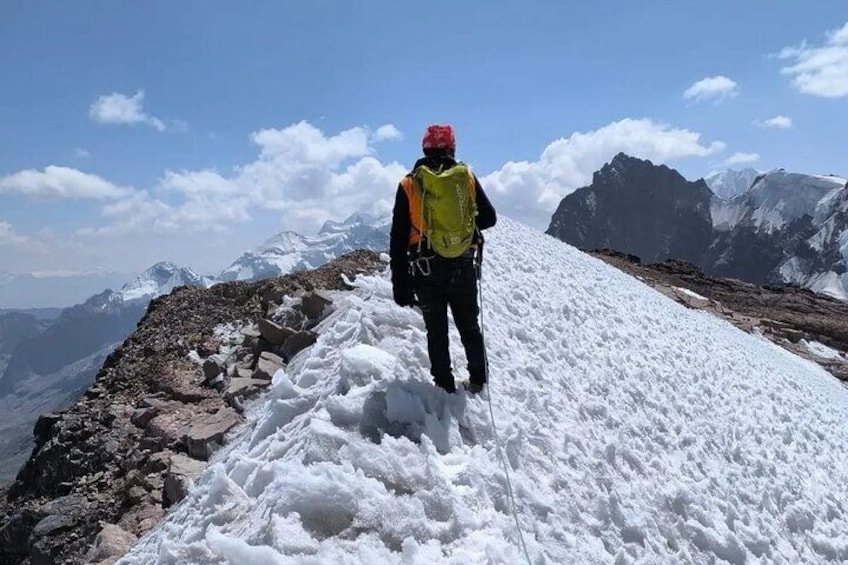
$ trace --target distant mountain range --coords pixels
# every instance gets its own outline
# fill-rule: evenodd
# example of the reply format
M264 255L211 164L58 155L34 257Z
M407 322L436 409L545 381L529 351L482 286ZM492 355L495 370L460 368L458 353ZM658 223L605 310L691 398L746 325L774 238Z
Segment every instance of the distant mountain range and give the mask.
M44 316L51 311L3 311L0 316L0 425L0 482L12 478L29 449L32 426L40 414L55 410L74 401L90 385L106 356L132 332L143 315L151 299L170 292L176 286L209 286L212 280L171 263L158 263L116 291L106 290L77 305L64 309L54 318Z
M224 282L239 280L255 280L284 275L292 272L316 268L345 253L357 249L388 250L388 243L391 217L380 218L358 213L351 216L343 222L327 221L316 236L305 236L289 231L282 232L272 237L256 248L243 254L229 267L222 272L218 280Z
M656 262L671 258L689 261L711 275L736 278L759 284L794 284L844 300L848 298L848 190L845 179L832 176L801 174L777 170L756 175L747 190L740 189L747 181L742 174L713 177L713 183L720 181L725 194L740 193L729 199L720 198L712 192L704 180L690 182L677 172L665 166L619 154L594 175L591 185L582 188L564 198L553 216L547 233L578 247L590 249L609 248L639 256L644 262Z
M305 236L292 232L281 232L240 257L217 278L199 275L190 269L168 262L158 263L123 286L119 291L105 290L70 308L36 311L0 310L0 409L5 414L0 420L0 463L0 483L12 477L28 452L32 426L38 416L74 401L93 380L105 357L133 331L153 298L169 293L178 286L194 286L209 287L219 282L238 280L256 280L283 275L296 271L316 268L349 251L361 248L387 250L390 219L356 214L341 222L327 222L316 236Z

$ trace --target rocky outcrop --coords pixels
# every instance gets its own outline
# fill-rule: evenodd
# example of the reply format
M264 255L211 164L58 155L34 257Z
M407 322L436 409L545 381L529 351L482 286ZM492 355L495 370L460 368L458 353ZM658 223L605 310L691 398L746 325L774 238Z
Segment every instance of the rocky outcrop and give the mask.
M840 380L848 382L848 303L795 286L760 286L734 279L707 276L693 264L677 260L669 260L656 264L643 265L638 257L610 250L600 250L591 253L596 257L636 277L670 298L691 308L705 311L722 318L744 331L761 335L792 352L819 364ZM828 355L810 344L821 344L839 354Z
M611 162L595 173L591 185L577 190L562 201L553 216L547 233L580 248L589 249L609 248L635 254L650 262L672 257L697 262L712 242L713 234L710 204L713 195L704 181L690 182L674 170L619 153Z
M69 411L42 417L35 428L35 449L0 503L0 563L80 563L115 559L120 540L127 539L109 524L132 536L141 536L159 522L169 506L179 501L205 466L205 462L240 422L244 403L269 385L274 373L290 359L296 348L284 348L292 338L304 334L315 336L316 326L329 307L326 303L319 315L301 305L313 301L316 289L341 290L358 273L376 271L382 264L373 252L354 252L319 269L255 283L232 282L206 289L184 287L153 301L134 333L108 357L95 382ZM264 319L291 333L282 344L264 338L257 325ZM101 533L100 552L94 539Z

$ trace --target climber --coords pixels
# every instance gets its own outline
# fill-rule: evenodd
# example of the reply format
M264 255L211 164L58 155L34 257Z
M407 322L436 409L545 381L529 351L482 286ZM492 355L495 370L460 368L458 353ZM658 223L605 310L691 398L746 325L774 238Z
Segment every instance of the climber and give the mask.
M448 306L451 311L468 359L469 382L465 386L468 391L475 394L481 392L487 380L487 360L479 322L478 290L477 284L484 240L480 231L496 225L496 213L477 178L464 163L455 160L455 136L451 125L431 125L427 129L422 142L424 156L415 163L413 170L402 179L397 189L391 230L390 251L394 301L401 306L419 306L425 321L432 376L436 385L451 393L456 391L449 349L448 322Z

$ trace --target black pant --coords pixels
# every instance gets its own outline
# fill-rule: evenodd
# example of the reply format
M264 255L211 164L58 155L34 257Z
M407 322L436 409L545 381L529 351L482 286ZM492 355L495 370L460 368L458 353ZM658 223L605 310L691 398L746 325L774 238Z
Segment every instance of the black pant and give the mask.
M449 346L447 307L450 307L466 353L471 383L484 384L486 380L486 357L483 340L478 320L477 283L476 270L473 259L464 257L455 259L434 258L430 260L430 276L416 273L415 286L419 304L423 314L428 336L428 351L431 364L431 373L437 385L452 391L455 385L451 365Z

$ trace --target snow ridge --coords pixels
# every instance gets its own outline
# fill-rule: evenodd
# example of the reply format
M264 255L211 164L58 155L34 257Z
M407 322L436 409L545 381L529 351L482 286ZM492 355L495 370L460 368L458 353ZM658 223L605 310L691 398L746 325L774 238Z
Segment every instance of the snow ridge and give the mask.
M706 314L685 309L628 276L556 240L504 218L489 235L484 280L484 316L492 377L494 411L515 488L518 515L533 563L841 563L848 559L848 494L837 485L848 484L848 457L844 448L848 400L845 388L819 367ZM423 323L418 311L394 306L386 275L358 278L354 292L336 294L335 310L319 327L320 339L275 376L270 397L254 407L240 440L220 452L184 501L119 564L220 562L285 564L354 563L519 563L522 559L484 398L446 394L430 385ZM465 365L456 333L451 340L455 365Z

